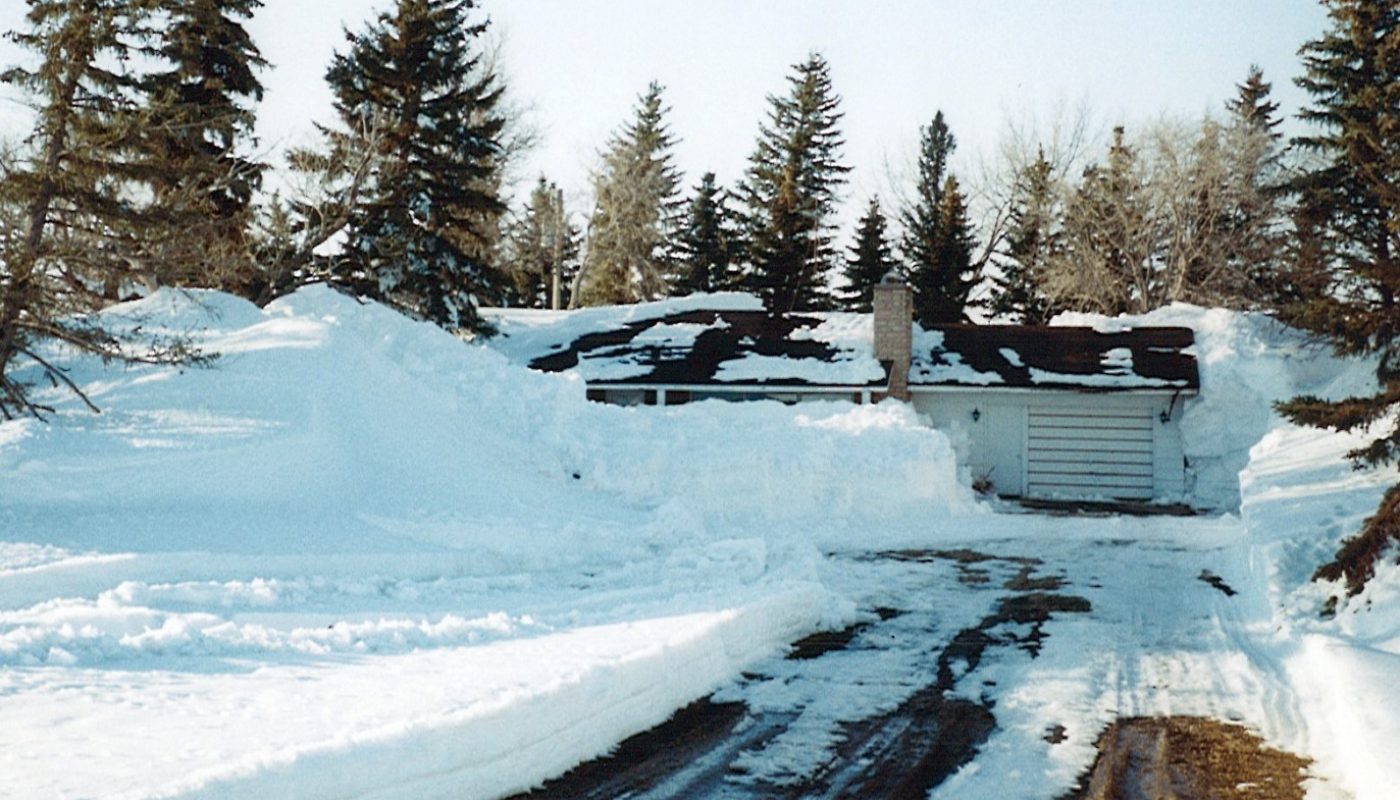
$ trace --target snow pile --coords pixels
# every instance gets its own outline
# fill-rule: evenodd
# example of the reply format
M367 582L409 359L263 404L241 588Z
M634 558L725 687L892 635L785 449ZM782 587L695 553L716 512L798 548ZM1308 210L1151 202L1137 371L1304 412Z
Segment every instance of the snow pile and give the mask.
M822 533L830 520L861 519L873 526L911 515L974 513L978 509L967 486L958 481L955 455L947 437L924 426L911 408L902 404L854 405L846 403L810 403L791 408L775 402L739 403L712 400L666 409L600 407L598 417L627 420L629 436L623 458L593 460L584 483L642 504L667 509L676 523L690 518L703 529L742 530L753 525L773 536L784 531L805 539ZM604 425L577 430L585 452L597 452L616 445L617 426Z
M481 553L486 568L526 568L602 554L621 559L639 544L634 535L580 527L575 521L621 502L652 519L686 509L697 517L739 523L780 497L814 519L858 510L865 490L874 509L933 502L967 506L967 495L951 485L952 454L939 434L926 431L906 412L844 408L812 413L768 403L742 408L704 403L659 414L586 404L579 380L526 371L487 348L466 345L430 325L412 323L375 304L361 304L323 287L312 287L261 310L226 295L163 293L123 309L183 330L212 315L216 325L202 342L223 356L211 370L137 369L111 372L83 361L73 373L106 411L99 417L74 410L52 427L26 422L1 426L0 456L12 475L0 487L0 512L14 536L79 549L136 548L277 552L296 540L300 552L399 551L427 546Z

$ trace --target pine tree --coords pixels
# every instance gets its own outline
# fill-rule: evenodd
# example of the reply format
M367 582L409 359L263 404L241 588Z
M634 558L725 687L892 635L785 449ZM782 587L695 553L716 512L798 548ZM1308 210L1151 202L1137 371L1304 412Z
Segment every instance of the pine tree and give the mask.
M727 205L728 193L717 185L714 172L706 172L696 187L688 207L686 221L680 236L682 259L679 266L679 272L672 286L672 294L677 295L721 291L733 288L736 282L735 267L739 252L739 233L733 228L730 211Z
M632 120L612 139L604 155L602 168L595 179L595 204L576 300L587 305L629 303L654 299L666 293L666 276L674 274L677 260L676 241L682 210L679 173L672 163L675 140L664 121L669 110L663 103L663 86L653 81L639 99Z
M500 94L489 73L483 76L476 42L488 23L468 21L473 0L396 0L392 10L380 14L360 35L347 34L348 52L336 54L325 76L335 96L335 108L346 127L353 130L377 119L383 128L381 157L350 218L346 247L331 267L332 278L349 288L452 330L480 331L485 327L475 309L474 295L498 293L502 276L473 251L475 243L489 237L482 219L504 209L495 193L484 189L498 165L499 136L505 121L493 111Z
M872 198L858 224L855 244L851 247L844 271L847 286L840 299L843 307L848 310L867 313L872 310L875 286L888 274L899 270L900 266L893 256L887 236L888 222L881 209L878 198Z
M826 277L838 261L830 219L836 203L836 193L850 167L841 164L840 97L833 92L829 65L819 53L812 53L805 62L793 66L788 97L769 96L768 121L760 126L758 141L740 191L750 260L746 281L773 312L826 308L831 304Z
M1044 291L1045 274L1051 260L1059 255L1063 247L1060 228L1062 212L1052 166L1041 150L1036 160L1022 169L1013 188L1008 226L999 265L1001 276L995 280L990 309L997 316L1012 318L1022 324L1040 325L1047 323L1060 309Z
M569 288L578 269L579 231L569 220L562 193L555 184L540 176L521 215L508 229L505 242L506 252L506 267L513 283L509 304L538 308L567 308Z
M902 256L908 266L916 319L924 326L965 321L970 296L979 279L972 263L972 240L965 201L956 181L947 171L948 160L956 146L956 140L939 110L930 124L921 129L918 175L913 201L902 210L900 217L904 231L901 241Z
M1324 162L1293 186L1304 194L1314 221L1326 226L1333 291L1310 297L1283 312L1285 320L1328 336L1340 354L1378 353L1378 393L1331 402L1306 395L1279 405L1282 412L1297 423L1343 431L1361 430L1384 419L1381 433L1349 454L1357 466L1393 464L1400 455L1400 422L1390 415L1400 400L1400 310L1395 299L1400 291L1400 50L1400 4L1392 0L1328 0L1331 30L1302 48L1305 73L1297 82L1312 96L1312 105L1301 112L1304 119L1317 125L1318 133L1295 140L1297 146L1315 152ZM1318 570L1316 577L1328 580L1345 579L1349 594L1361 591L1378 562L1400 542L1400 487L1390 488L1375 515L1368 519L1357 536L1345 542L1336 559Z
M223 257L185 265L186 273L162 277L162 282L186 283L248 293L252 277L246 237L253 194L259 187L265 166L250 159L245 151L252 141L255 116L253 104L262 99L263 89L255 70L267 66L242 23L263 5L259 0L159 0L157 5L168 16L156 51L166 68L147 76L144 88L151 100L152 116L146 146L165 168L154 177L158 198L193 190L196 194L212 244L219 245ZM223 268L231 264L238 269L231 273Z
M104 305L104 291L165 270L199 250L201 241L186 229L193 206L189 193L173 193L154 204L152 176L161 168L144 146L149 111L141 91L145 76L133 68L134 55L149 51L157 37L150 8L117 0L29 0L28 29L9 36L40 58L36 69L12 68L2 79L28 93L37 108L37 122L27 157L12 165L0 187L0 206L20 210L0 240L0 416L43 415L54 409L34 399L30 391L36 382L65 386L91 407L91 402L63 370L47 359L43 344L51 340L107 360L150 363L190 363L204 360L182 338L155 338L131 329L110 330L92 313Z

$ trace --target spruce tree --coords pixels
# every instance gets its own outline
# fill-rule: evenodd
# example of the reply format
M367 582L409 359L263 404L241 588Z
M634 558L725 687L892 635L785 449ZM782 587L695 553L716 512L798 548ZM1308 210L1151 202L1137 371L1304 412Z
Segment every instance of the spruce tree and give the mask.
M1049 263L1062 252L1063 244L1060 228L1062 212L1052 166L1041 151L1034 162L1025 166L1017 177L1012 192L1008 226L998 266L1001 274L995 281L989 310L996 316L1010 318L1022 324L1041 325L1047 323L1060 309L1045 292L1044 283Z
M507 254L505 266L512 279L512 294L507 300L508 304L539 308L567 308L569 288L578 269L579 231L569 220L562 193L555 184L540 176L522 213L508 229L505 242Z
M793 66L787 97L769 96L768 120L760 126L758 141L740 190L750 261L745 283L760 296L771 312L827 308L832 304L826 278L838 260L830 219L836 204L836 194L850 168L841 163L840 98L833 90L828 63L819 53L812 53L805 62Z
M881 210L878 198L872 198L858 224L855 243L851 247L844 271L847 286L840 299L845 310L868 313L872 310L875 286L888 274L899 270L899 265L893 256L887 236L888 221Z
M574 303L585 305L634 303L663 296L678 259L676 239L683 212L678 172L673 163L673 148L676 142L665 121L669 109L663 102L664 87L653 81L639 98L632 119L610 141L594 181L595 207L590 224L584 259Z
M259 0L159 0L157 5L167 16L156 51L164 68L147 76L144 88L152 101L146 146L164 167L153 176L158 198L193 190L209 230L208 241L219 248L221 257L186 265L184 274L165 276L163 281L214 287L248 294L252 278L246 238L253 195L260 186L264 165L251 159L246 151L252 143L256 104L264 92L255 70L267 66L242 23L263 5Z
M686 219L680 238L682 256L677 277L672 286L672 294L679 295L727 290L734 287L736 280L735 269L739 251L739 234L733 227L730 210L727 205L728 193L717 185L714 172L707 172L702 177L688 206Z
M1305 299L1282 314L1287 321L1328 336L1340 354L1378 354L1378 393L1333 402L1306 395L1279 405L1282 412L1297 423L1344 431L1363 430L1373 423L1382 423L1373 440L1349 454L1357 466L1392 464L1400 453L1400 424L1392 413L1400 399L1400 262L1396 262L1400 244L1400 4L1390 0L1328 0L1331 29L1301 49L1305 70L1298 82L1313 98L1301 116L1317 127L1317 133L1295 140L1295 145L1315 153L1323 162L1294 185L1311 205L1310 211L1326 228L1332 291ZM1400 487L1390 488L1376 514L1367 520L1359 534L1345 543L1334 561L1317 570L1318 579L1345 579L1349 593L1359 592L1374 573L1376 564L1400 543Z
M1237 95L1226 103L1227 112L1233 117L1276 140L1282 136L1277 130L1282 121L1278 116L1279 104L1271 99L1272 84L1264 80L1262 69L1257 65L1251 65L1244 81L1236 86Z
M153 178L162 168L144 145L150 110L142 91L146 75L136 70L134 55L150 51L158 37L149 7L119 0L29 0L26 31L9 34L13 41L39 56L36 69L7 69L2 79L27 93L37 109L37 120L25 157L14 161L0 185L0 206L19 211L16 219L6 222L0 244L0 416L43 415L54 410L31 395L35 383L63 385L92 407L80 388L50 358L44 342L60 342L71 349L110 360L151 363L189 363L204 360L182 339L142 335L139 327L111 330L94 314L121 286L161 273L200 250L201 241L188 230L197 209L188 193L171 193L155 204Z
M918 174L913 201L902 210L900 217L904 231L901 241L903 258L908 267L916 320L924 326L965 321L970 295L979 278L972 262L972 239L965 200L956 181L947 171L948 160L956 146L956 140L939 110L928 126L921 128Z
M1226 271L1240 277L1246 293L1255 301L1269 307L1297 300L1300 284L1307 280L1295 274L1280 261L1284 245L1282 233L1283 152L1277 103L1271 99L1271 87L1258 66L1251 66L1244 82L1237 85L1237 96L1226 104L1228 116L1224 132L1226 199L1221 228Z
M478 41L488 23L470 21L473 0L396 0L391 10L382 13L359 34L347 34L349 50L335 55L326 75L340 118L350 131L372 124L382 126L381 156L350 217L346 245L330 269L335 282L451 330L478 331L485 327L476 311L474 296L498 294L502 277L479 253L476 243L489 238L483 220L504 210L498 195L486 188L497 165L503 119L494 111L500 94L489 73L484 73Z

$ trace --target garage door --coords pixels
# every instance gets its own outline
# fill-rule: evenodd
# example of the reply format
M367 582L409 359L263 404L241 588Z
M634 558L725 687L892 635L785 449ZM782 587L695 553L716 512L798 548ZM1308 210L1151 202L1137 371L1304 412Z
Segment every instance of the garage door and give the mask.
M1153 495L1152 415L1149 410L1123 409L1039 409L1032 407L1028 413L1027 468L1027 495L1035 497L1151 499Z

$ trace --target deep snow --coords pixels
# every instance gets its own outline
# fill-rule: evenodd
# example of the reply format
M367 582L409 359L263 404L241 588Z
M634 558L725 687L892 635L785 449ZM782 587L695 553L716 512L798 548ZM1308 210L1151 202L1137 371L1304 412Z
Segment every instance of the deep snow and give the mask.
M1089 595L1094 614L1052 622L1042 655L986 662L958 691L991 691L999 725L981 756L935 794L950 797L1056 797L1087 764L1096 731L1117 713L1209 713L1244 722L1278 745L1315 758L1314 796L1383 798L1400 779L1392 754L1400 745L1400 569L1386 568L1373 588L1330 621L1317 616L1328 589L1308 582L1309 573L1374 506L1392 473L1353 473L1339 458L1347 438L1291 428L1271 413L1271 401L1301 391L1337 395L1367 389L1373 374L1262 318L1177 306L1137 320L1065 319L1072 324L1186 324L1196 329L1203 390L1184 417L1197 500L1240 511L1195 519L1047 518L992 508L959 482L949 441L900 406L702 402L675 408L615 408L586 402L578 376L533 374L496 352L511 340L474 344L315 286L261 309L221 294L164 292L115 312L195 335L222 355L215 369L117 368L66 358L104 413L95 417L55 391L56 420L0 423L0 775L0 797L491 797L526 788L665 718L674 708L733 682L807 632L850 624L889 591L843 565L868 549L952 544L1048 560ZM833 724L864 710L797 689L750 698L807 714L771 754L753 753L753 768L781 774L828 748ZM915 681L920 664L879 659L822 668L878 686L885 706ZM943 581L915 601L955 622L969 600ZM564 321L580 330L617 316L660 313L646 308L579 311ZM661 309L753 302L734 295L669 302ZM1230 599L1194 578L1208 568L1240 593ZM1042 739L1054 723L1070 732L1059 746ZM502 326L515 337L532 335L524 320Z

